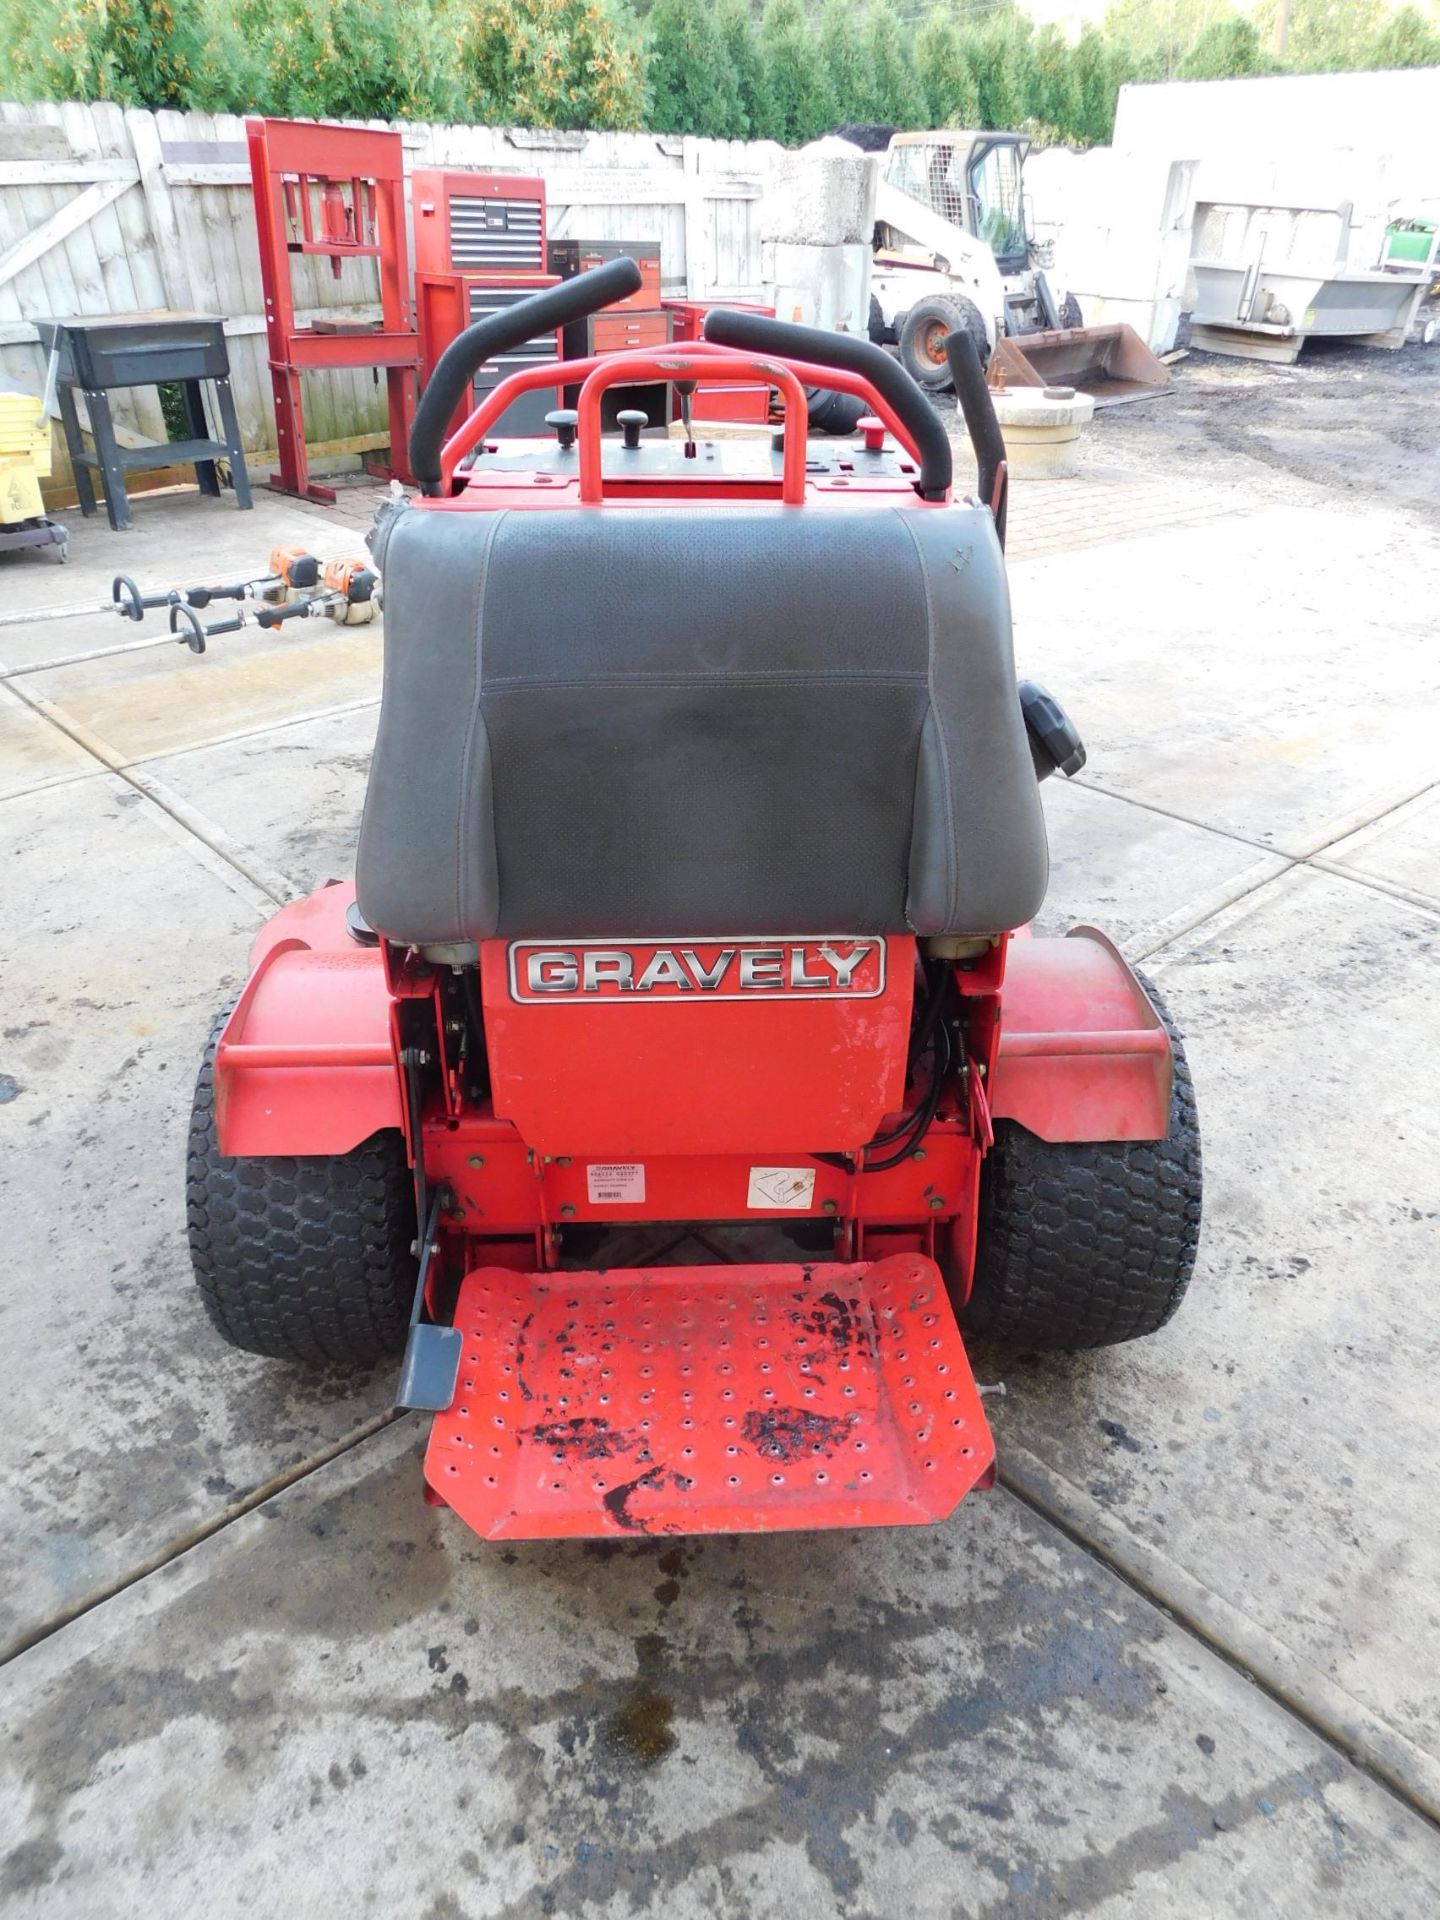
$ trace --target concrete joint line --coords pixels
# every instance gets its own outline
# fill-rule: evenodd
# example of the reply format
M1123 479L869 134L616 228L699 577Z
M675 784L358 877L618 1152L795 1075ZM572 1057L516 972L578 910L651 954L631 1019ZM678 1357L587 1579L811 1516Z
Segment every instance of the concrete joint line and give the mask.
M1433 1827L1440 1829L1440 1763L1260 1624L1175 1561L1116 1522L1097 1502L1026 1449L1009 1443L997 1482L1009 1493L1254 1684L1280 1708L1352 1762Z
M1076 777L1071 784L1091 793L1177 822L1269 855L1288 860L1301 859L1303 855L1293 854L1225 827L1212 824L1144 799Z
M267 1480L205 1522L167 1543L152 1555L39 1624L20 1633L0 1649L0 1668L181 1558L270 1501L395 1424L402 1416L396 1409L387 1409L318 1453Z
M1437 783L1432 777L1401 798L1383 807L1377 812L1358 807L1346 816L1343 823L1314 844L1301 850L1297 857L1309 860L1326 853L1347 839L1381 827L1395 816L1403 813L1435 788Z
M0 796L0 806L61 787L104 778L105 769L80 767L72 771L39 778L27 786L11 790Z
M1255 862L1230 880L1146 929L1130 951L1130 957L1137 962L1148 959L1237 903L1293 870L1298 863L1273 854Z
M1357 871L1336 861L1316 857L1304 863L1333 877L1352 882L1397 899L1433 914L1440 913L1440 899L1383 877Z
M290 719L269 721L240 729L232 733L199 741L189 746L169 749L137 759L126 759L121 764L126 769L133 769L157 762L172 760L318 721L332 719L378 707L380 703L378 697L367 697L315 710L309 710Z
M151 802L273 903L280 906L297 897L302 889L284 875L239 847L232 837L165 786L163 782L130 765L97 733L69 716L44 697L15 684L10 690L34 711L85 750L107 770Z

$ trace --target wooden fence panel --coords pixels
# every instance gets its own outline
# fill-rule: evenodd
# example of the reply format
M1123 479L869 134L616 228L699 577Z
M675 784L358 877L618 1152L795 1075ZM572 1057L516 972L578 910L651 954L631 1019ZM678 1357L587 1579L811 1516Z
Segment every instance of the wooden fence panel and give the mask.
M110 104L0 103L0 384L41 393L46 370L34 321L55 315L187 307L224 314L238 411L246 451L270 457L274 435L257 238L240 116L125 111ZM540 174L546 179L550 235L659 242L667 292L756 297L761 283L758 204L780 150L772 144L621 133L582 134L418 123L400 127L408 168L428 165ZM384 380L363 369L305 376L306 435L313 446L383 433L387 419ZM324 259L296 256L293 276L297 309L379 311L378 268L371 261L345 261L337 277ZM153 388L115 395L114 412L122 438L165 439L163 415ZM56 476L61 484L69 476L57 433Z

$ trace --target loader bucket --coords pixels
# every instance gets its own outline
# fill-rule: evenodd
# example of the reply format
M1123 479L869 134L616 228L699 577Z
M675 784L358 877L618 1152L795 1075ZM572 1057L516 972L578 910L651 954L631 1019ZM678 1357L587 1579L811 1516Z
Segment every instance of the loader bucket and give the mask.
M1097 408L1155 396L1173 389L1170 372L1129 325L1116 323L1093 327L1056 330L1004 338L998 341L987 368L991 386L1036 387L1067 385L1091 395Z

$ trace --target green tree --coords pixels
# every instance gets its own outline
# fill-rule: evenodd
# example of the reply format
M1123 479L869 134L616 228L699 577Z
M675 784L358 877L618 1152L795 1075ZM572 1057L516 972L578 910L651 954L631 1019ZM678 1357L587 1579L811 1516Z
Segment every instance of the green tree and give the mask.
M1118 61L1101 33L1088 23L1081 33L1073 54L1079 113L1077 133L1087 144L1104 144L1112 138L1119 85Z
M1104 19L1104 35L1110 47L1122 50L1130 78L1149 80L1175 79L1181 60L1208 25L1231 10L1224 0L1112 0Z
M85 101L110 101L129 108L182 108L192 105L205 69L204 28L198 0L33 0L24 7L17 7L7 32L10 80L22 97Z
M1030 103L1031 117L1043 127L1064 139L1079 137L1082 117L1078 82L1071 50L1056 26L1050 25L1040 29L1033 42L1034 89Z
M725 56L735 83L737 98L737 117L730 137L772 138L773 111L768 75L759 47L748 0L722 0L716 12L717 27Z
M656 131L729 138L741 115L737 80L728 60L713 10L701 0L656 0L648 19L650 109L647 124Z
M1277 42L1283 14L1281 0L1259 0L1252 17L1266 47L1288 67L1304 71L1346 70L1361 66L1366 50L1378 34L1388 8L1385 0L1291 0L1284 47Z
M1236 14L1206 26L1178 64L1177 76L1182 79L1202 79L1254 75L1277 71L1277 63L1265 49L1253 21Z
M255 66L247 106L277 115L362 119L373 118L446 121L458 116L464 106L453 46L431 0L409 0L403 9L389 0L241 0L235 16Z
M1032 114L1036 88L1031 26L1028 18L1008 9L986 18L966 35L966 53L978 82L981 126L992 129L1013 130Z
M642 59L602 0L458 0L453 14L460 86L466 110L481 122L567 129L637 129L643 122L646 103Z
M973 127L978 123L980 112L979 88L953 11L937 4L926 17L916 36L916 64L925 102L927 123L934 127Z
M818 58L816 40L800 0L767 0L760 30L760 48L767 72L771 106L770 135L788 145L801 145L819 136L833 121L831 96Z
M868 108L865 117L872 121L909 129L923 126L926 119L925 99L916 69L911 31L884 0L869 0L860 34L867 82L864 95Z
M1440 33L1412 6L1403 6L1391 16L1365 48L1362 65L1376 69L1399 69L1440 64Z
M818 54L830 95L834 122L839 123L864 119L868 85L860 41L854 29L855 11L853 0L825 0L820 17L818 36Z

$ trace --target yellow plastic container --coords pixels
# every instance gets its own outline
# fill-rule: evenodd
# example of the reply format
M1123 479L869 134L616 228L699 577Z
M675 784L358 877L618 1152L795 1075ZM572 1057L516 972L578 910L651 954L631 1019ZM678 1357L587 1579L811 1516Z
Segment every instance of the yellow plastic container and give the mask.
M52 474L51 432L40 400L30 394L0 391L0 526L43 516L44 510L39 480Z

